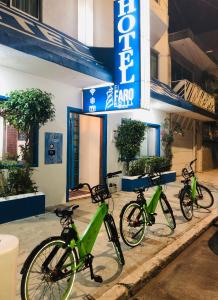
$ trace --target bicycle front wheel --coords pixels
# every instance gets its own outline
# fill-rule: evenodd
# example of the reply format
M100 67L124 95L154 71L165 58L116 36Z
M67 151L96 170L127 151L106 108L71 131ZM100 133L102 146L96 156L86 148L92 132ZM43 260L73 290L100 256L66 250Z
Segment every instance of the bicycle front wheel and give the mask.
M162 194L160 198L160 202L163 213L170 228L174 230L176 228L176 224L172 209L167 199L165 194Z
M76 270L76 266L77 258L75 249L71 249L71 251L66 254L67 249L65 241L60 237L53 237L44 241L34 249L26 261L24 267L21 283L21 300L55 299L60 300L61 299L65 300L69 298L74 282ZM62 258L62 266L60 269L56 267L60 260Z
M147 228L146 221L146 217L145 213L143 209L138 202L134 201L131 201L123 207L123 208L120 215L120 230L121 236L125 244L131 247L134 247L140 244L144 236L146 228Z
M206 187L200 184L197 184L197 188L196 201L197 205L202 208L209 208L213 205L214 201L214 198L210 190Z
M105 220L105 225L107 233L108 233L109 241L111 241L113 244L114 249L116 253L119 264L123 266L124 264L125 266L125 261L121 247L117 231L115 223L112 215L108 214Z
M193 202L191 197L191 193L188 189L184 189L181 191L180 198L180 205L182 213L185 219L189 221L192 219L193 215Z

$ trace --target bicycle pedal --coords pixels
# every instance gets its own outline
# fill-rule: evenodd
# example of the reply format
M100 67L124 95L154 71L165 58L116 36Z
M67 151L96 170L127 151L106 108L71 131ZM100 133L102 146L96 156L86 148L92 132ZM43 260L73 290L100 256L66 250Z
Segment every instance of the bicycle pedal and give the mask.
M98 275L94 275L94 278L93 279L95 282L102 283L103 281L102 277Z

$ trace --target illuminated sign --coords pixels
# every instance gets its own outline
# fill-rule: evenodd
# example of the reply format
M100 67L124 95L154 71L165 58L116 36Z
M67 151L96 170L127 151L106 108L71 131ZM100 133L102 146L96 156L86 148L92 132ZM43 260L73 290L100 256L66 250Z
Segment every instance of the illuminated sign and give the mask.
M139 83L141 79L140 76L140 9L139 0L116 0L114 3L114 39L115 61L115 66L114 81L115 85L119 85L119 92L123 91L124 94L130 96L129 100L133 102L140 100L140 88Z
M141 84L140 37L140 9L139 0L114 0L114 43L115 59L114 80L114 84L106 87L87 89L83 90L83 106L84 112L89 113L140 108L141 102Z
M83 89L83 111L86 113L90 113L112 111L140 108L140 99L138 98L134 99L135 90L140 90L139 83L135 83L134 88L120 89L120 85L113 85L104 87L87 89Z

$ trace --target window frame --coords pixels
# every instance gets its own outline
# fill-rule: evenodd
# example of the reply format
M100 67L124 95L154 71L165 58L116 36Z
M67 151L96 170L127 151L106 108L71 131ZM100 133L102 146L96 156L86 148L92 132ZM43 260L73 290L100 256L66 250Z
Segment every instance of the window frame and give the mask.
M6 6L9 6L9 0L6 0L6 4L5 2L2 1L4 0L0 0L0 3Z
M22 10L17 8L18 7L13 6L12 1L13 0L6 0L6 3L2 2L2 0L0 0L0 3L9 7L16 11L20 12L25 15L29 17L36 19L34 20L42 21L42 0L38 0L38 17L36 17Z
M156 71L157 75L156 77L153 77L151 73L151 78L157 79L158 81L159 77L159 52L153 49L151 49L151 55L150 53L151 57L150 61L151 67L152 70L152 55L156 57L157 59Z
M155 156L160 157L161 155L161 148L160 146L161 142L160 127L162 127L158 124L148 123L147 122L143 124L146 124L144 125L150 128L154 128L156 130L155 134L156 132L155 137L156 138L155 145Z

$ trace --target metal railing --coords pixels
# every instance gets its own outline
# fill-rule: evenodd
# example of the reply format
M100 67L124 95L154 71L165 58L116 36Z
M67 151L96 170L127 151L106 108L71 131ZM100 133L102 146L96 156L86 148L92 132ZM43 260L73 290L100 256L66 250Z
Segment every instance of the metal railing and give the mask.
M203 90L201 87L196 84L184 79L185 80L176 81L172 81L173 85L175 85L173 89L179 96L185 100L194 104L197 106L202 108L213 113L215 113L215 98L211 95Z

